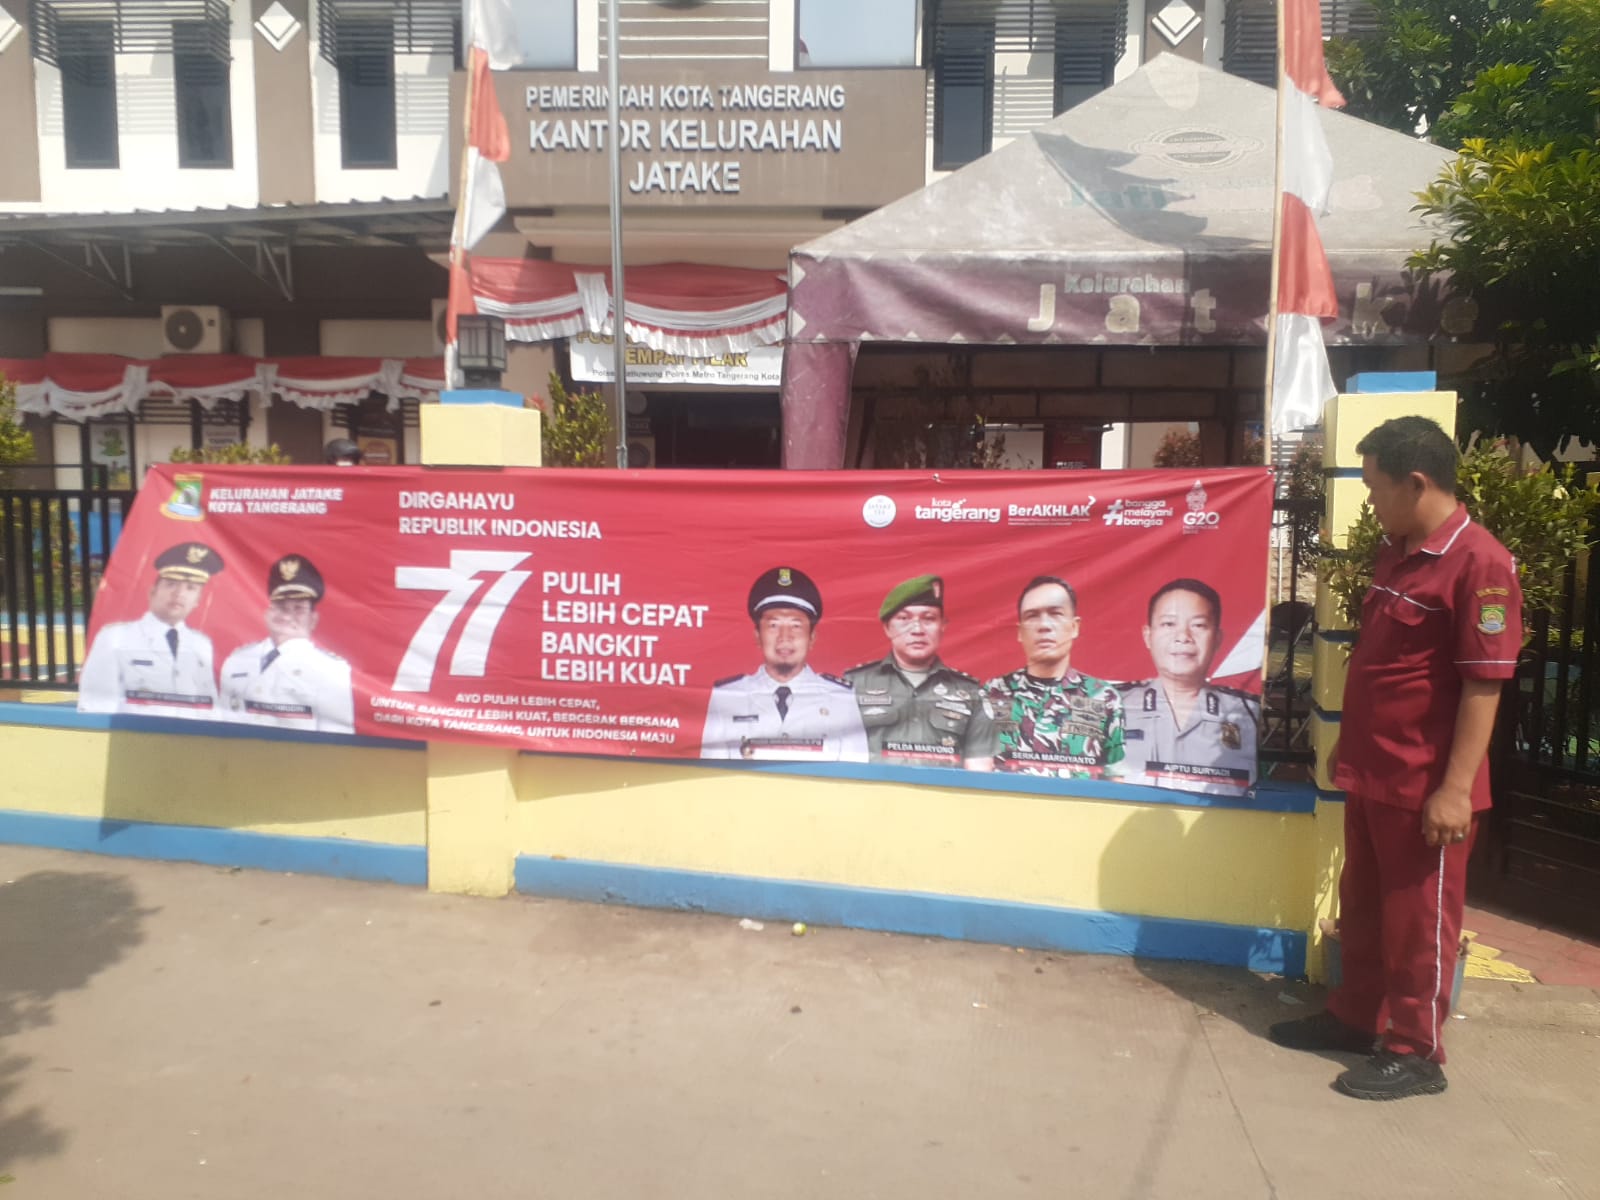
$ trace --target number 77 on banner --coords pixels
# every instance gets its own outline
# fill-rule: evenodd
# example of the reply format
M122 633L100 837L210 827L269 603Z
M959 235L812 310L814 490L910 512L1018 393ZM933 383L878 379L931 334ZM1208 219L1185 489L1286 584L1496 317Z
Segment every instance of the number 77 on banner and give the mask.
M399 692L429 692L440 651L458 615L465 609L486 581L479 573L495 573L499 576L471 609L451 659L449 673L453 676L484 676L489 650L498 626L512 598L533 573L516 569L532 554L507 551L452 550L449 567L398 566L395 570L395 587L400 590L441 591L445 593L417 627L398 668L391 690Z

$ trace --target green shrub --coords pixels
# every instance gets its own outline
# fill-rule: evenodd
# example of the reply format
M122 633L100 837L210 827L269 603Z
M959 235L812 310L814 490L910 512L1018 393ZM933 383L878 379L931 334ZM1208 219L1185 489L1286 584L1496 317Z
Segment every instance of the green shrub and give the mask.
M208 446L200 449L178 448L171 453L170 461L176 463L223 465L288 465L293 460L274 443L263 448L237 442L219 446Z
M555 467L607 467L606 442L612 427L609 405L603 394L593 390L567 391L557 373L552 371L549 377L550 399L544 410L542 445L544 465Z
M1600 499L1600 492L1581 482L1574 464L1525 471L1500 443L1481 444L1462 456L1457 473L1457 494L1473 518L1499 539L1516 560L1524 598L1524 614L1557 613L1564 597L1566 568L1592 543L1591 523ZM1327 550L1319 568L1350 625L1359 626L1363 599L1371 583L1374 562L1383 534L1369 505L1364 504L1344 550Z

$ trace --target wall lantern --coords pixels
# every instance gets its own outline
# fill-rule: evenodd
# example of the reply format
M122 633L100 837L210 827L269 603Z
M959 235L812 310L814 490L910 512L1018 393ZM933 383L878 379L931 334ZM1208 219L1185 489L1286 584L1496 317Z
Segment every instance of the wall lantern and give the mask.
M457 318L457 364L462 374L464 386L468 388L481 387L498 388L507 365L507 352L504 320L498 316L462 315Z

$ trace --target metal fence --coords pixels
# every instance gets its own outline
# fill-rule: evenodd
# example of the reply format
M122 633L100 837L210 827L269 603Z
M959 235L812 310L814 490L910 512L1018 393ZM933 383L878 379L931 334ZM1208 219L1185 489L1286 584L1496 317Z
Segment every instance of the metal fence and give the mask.
M106 467L87 467L88 487L68 489L51 486L57 467L8 467L0 477L0 686L74 690L84 649L90 609L111 550L136 493L109 489Z
M1539 613L1529 617L1530 636L1515 678L1506 687L1492 760L1495 797L1476 890L1481 896L1591 935L1600 935L1600 711L1596 673L1600 666L1600 653L1589 634L1600 636L1600 565L1592 551L1569 563L1561 599L1555 614Z
M1310 779L1314 757L1309 731L1312 702L1312 647L1314 631L1316 559L1318 554L1317 529L1324 509L1321 497L1279 497L1275 499L1269 565L1272 602L1269 606L1267 672L1264 684L1259 759L1262 778L1286 781Z

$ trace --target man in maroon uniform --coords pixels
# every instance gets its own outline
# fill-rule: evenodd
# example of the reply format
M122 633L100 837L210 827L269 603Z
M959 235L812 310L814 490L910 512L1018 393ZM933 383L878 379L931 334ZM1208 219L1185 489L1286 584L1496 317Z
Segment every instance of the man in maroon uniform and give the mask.
M1349 669L1335 781L1345 792L1346 861L1340 883L1341 981L1321 1014L1272 1026L1271 1039L1289 1048L1377 1053L1337 1078L1340 1090L1362 1099L1391 1099L1444 1091L1442 1029L1447 1016L1463 914L1466 868L1478 814L1490 806L1486 757L1502 683L1513 676L1521 643L1521 592L1513 559L1494 537L1470 519L1455 497L1456 446L1437 424L1421 417L1400 417L1373 429L1357 446L1374 512L1385 533Z

